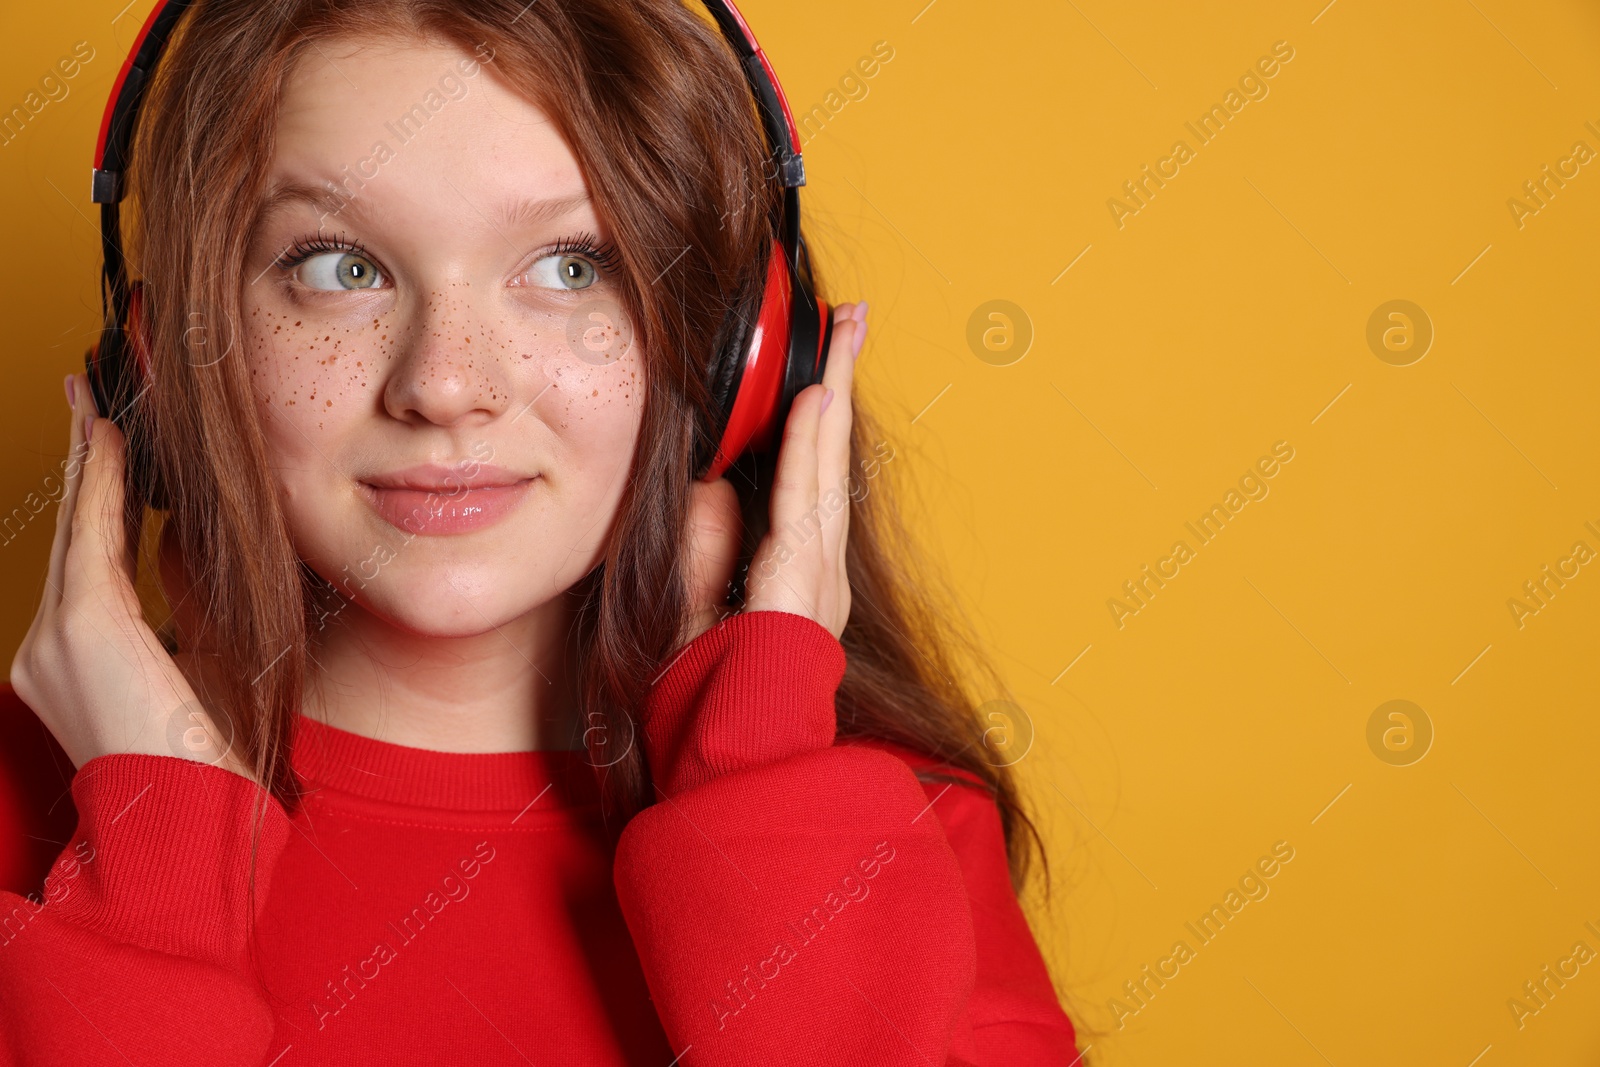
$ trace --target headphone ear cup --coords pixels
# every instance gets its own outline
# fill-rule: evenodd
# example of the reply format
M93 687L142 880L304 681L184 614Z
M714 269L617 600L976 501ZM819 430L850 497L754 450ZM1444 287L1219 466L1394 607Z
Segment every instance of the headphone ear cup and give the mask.
M746 386L745 371L751 361L750 345L760 343L759 330L764 300L771 290L769 271L748 280L721 322L714 346L715 356L708 380L715 421L712 436L700 440L696 458L696 469L711 467L702 478L708 481L714 480L745 450L743 443L732 439L742 436L735 415L736 402ZM736 449L736 454L726 454L724 448Z
M129 347L134 357L136 386L135 395L142 391L153 378L149 327L144 314L144 286L142 282L135 282L130 285L129 304L129 318L127 329Z
M110 323L104 330L99 344L89 352L87 374L98 412L117 423L125 438L127 463L132 485L152 508L164 509L168 506L166 493L145 440L147 424L141 413L139 400L154 379L150 328L145 314L143 282L129 284L126 323Z
M797 236L799 271L790 272L791 297L790 306L792 311L788 341L789 347L784 387L779 406L779 416L786 419L792 401L803 389L823 381L832 335L832 307L816 298L808 250L803 237Z
M127 324L108 322L103 329L99 342L89 350L86 360L86 372L98 412L104 417L117 418L125 404L130 404L142 392L153 376L149 327L144 315L144 283L134 282L129 287Z
M781 437L781 420L786 416L785 385L789 375L792 291L784 244L773 240L756 300L738 308L737 323L725 323L724 332L730 335L741 327L745 336L738 350L728 353L729 362L716 370L719 375L732 368L732 382L724 389L720 381L712 388L725 398L720 413L722 420L710 465L701 480L714 481L747 451L766 454Z
M748 284L724 317L715 342L716 357L712 367L709 388L717 417L718 434L726 428L732 409L754 324L758 321L764 282Z
M86 378L93 398L96 411L103 412L110 408L112 387L106 380L109 366L121 358L121 332L116 326L108 325L103 327L99 340L86 352L85 363Z

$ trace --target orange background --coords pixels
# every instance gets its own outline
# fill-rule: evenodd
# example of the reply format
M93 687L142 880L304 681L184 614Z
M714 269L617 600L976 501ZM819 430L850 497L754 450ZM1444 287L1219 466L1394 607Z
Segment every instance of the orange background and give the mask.
M1600 957L1582 966L1535 1012L1523 986L1600 939L1596 763L1600 567L1570 557L1600 550L1593 319L1600 164L1569 162L1576 141L1600 153L1600 10L1583 2L1231 3L1221 15L1178 2L784 4L749 0L744 6L807 126L808 229L837 299L870 299L874 323L858 385L897 451L892 473L934 555L946 563L1011 687L1013 757L1050 840L1060 888L1050 908L1030 892L1028 911L1094 1064L1594 1064L1600 1056ZM82 39L97 55L0 153L11 253L3 263L11 387L4 392L0 517L40 487L66 454L60 383L99 330L97 215L87 197L92 142L111 81L148 1L13 13L0 89L7 110ZM15 649L31 620L50 543L53 508L1 538L4 647ZM1188 930L1280 841L1294 858L1273 868L1209 944ZM1207 144L1188 129L1279 43L1292 50ZM1521 622L1508 604L1549 565L1572 576ZM1124 190L1182 141L1192 155L1138 203ZM1135 614L1107 606L1149 565L1170 575ZM1215 504L1237 509L1208 544L1188 529ZM1147 964L1173 976L1139 1003L1124 991ZM1278 441L1293 457L1226 497ZM1509 206L1537 178L1548 184L1537 213ZM1415 307L1371 331L1373 312L1398 299ZM1162 965L1182 939L1194 956ZM1190 558L1161 564L1182 539ZM1406 720L1378 709L1407 700Z

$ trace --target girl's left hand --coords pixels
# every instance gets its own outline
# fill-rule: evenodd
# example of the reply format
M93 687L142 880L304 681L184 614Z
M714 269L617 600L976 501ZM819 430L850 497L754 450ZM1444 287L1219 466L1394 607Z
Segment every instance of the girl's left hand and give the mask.
M839 639L848 620L851 598L846 562L854 363L866 334L866 303L835 306L833 332L823 381L797 393L784 428L770 502L770 528L751 560L745 587L745 611L784 611L813 619ZM679 648L712 627L727 611L727 589L738 559L742 524L737 495L725 477L710 483L696 481L691 490L688 542L691 611Z

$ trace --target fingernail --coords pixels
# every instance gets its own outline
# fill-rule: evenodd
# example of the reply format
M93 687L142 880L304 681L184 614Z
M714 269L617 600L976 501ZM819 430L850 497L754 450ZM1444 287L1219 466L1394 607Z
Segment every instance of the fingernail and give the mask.
M70 408L75 406L74 399L74 375L69 374L64 377L64 391Z
M853 308L852 317L858 322L864 322L868 311L868 302L862 301Z
M92 443L92 429L95 421L95 417L93 413L88 413L84 419L84 441Z
M830 388L826 391L820 407L820 412L825 412L834 396L834 390Z
M857 328L856 334L853 342L852 357L853 360L857 359L863 345L868 328L866 322L860 322Z

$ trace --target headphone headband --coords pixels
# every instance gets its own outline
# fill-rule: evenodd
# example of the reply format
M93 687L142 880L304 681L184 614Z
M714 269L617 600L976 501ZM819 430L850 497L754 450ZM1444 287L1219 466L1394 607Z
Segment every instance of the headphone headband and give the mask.
M734 344L714 357L712 390L721 420L705 481L714 480L748 449L767 450L776 436L796 393L821 379L832 331L828 306L815 298L806 246L800 234L798 188L806 183L797 125L772 66L732 0L702 0L737 59L757 102L775 176L784 188L778 231L760 300L749 311L735 308ZM120 424L148 385L151 366L138 282L130 286L120 238L120 203L128 191L124 173L130 157L133 132L147 86L178 21L195 0L161 0L147 18L118 75L100 125L92 173L91 198L101 206L105 323L101 341L86 357L89 382L101 411ZM165 495L148 452L130 435L130 460L153 507L165 507Z
M126 191L122 177L134 124L146 84L166 46L176 22L194 0L163 0L149 14L115 81L99 130L92 176L92 202L104 204L120 202ZM781 85L752 31L731 0L702 0L725 38L739 55L741 66L760 103L763 123L778 174L786 188L806 184L797 126Z

